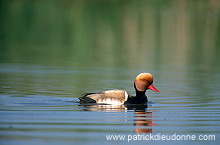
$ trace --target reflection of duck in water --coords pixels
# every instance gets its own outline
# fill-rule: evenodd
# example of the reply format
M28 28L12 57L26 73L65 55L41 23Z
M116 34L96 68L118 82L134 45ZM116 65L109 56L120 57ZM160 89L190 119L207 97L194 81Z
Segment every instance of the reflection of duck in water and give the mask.
M134 124L135 130L134 128L134 133L152 133L152 126L154 126L157 124L154 124L152 120L152 116L153 110L149 111L147 111L145 110L149 107L145 104L141 104L137 105L131 104L127 104L129 105L125 105L128 110L134 110Z
M134 130L135 133L152 133L152 126L153 126L157 125L153 123L152 118L152 111L147 111L147 112L144 110L137 110L133 113L135 113L134 120L134 125L136 128Z
M126 109L127 110L133 110L134 114L133 122L134 128L134 133L152 133L152 126L155 126L154 122L153 124L152 116L153 110L146 111L147 107L148 107L147 104L142 104L136 105L132 104L120 105L110 105L88 104L83 104L82 106L86 107L83 109L86 111L95 111L100 110L108 112L120 112L124 110L127 112ZM112 115L111 117L111 121L113 119ZM127 118L127 113L126 114L125 118ZM113 118L117 120L119 119L117 118ZM121 120L121 117L120 118Z
M136 96L132 96L127 93L126 91L122 90L110 90L97 93L91 93L87 94L82 97L79 98L81 104L82 103L89 103L108 104L113 104L117 105L124 104L142 104L147 102L148 100L146 95L145 94L146 90L149 89L154 90L152 91L160 92L152 85L153 81L153 76L149 73L140 73L136 78L134 83L134 87L136 91Z

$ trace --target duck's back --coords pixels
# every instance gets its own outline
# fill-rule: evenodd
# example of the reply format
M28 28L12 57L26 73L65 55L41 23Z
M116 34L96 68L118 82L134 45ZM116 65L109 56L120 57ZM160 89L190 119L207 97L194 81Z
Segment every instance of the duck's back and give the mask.
M82 97L79 98L81 103L90 103L107 104L124 104L125 100L126 101L128 97L128 93L126 91L122 90L107 90L109 91L105 91L97 93L92 93L86 94Z

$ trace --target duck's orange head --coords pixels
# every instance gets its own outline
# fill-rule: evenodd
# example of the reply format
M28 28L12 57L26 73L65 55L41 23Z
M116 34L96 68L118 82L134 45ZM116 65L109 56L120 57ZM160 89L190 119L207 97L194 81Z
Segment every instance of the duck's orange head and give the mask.
M145 90L150 89L157 92L161 92L155 88L152 84L153 84L153 76L149 73L141 73L136 77L135 82L135 86L138 91L147 91Z

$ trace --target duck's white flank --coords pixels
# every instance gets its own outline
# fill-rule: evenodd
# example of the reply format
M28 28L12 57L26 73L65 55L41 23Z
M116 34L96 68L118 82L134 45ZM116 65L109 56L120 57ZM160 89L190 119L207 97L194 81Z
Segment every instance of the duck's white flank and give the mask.
M123 103L127 100L128 96L128 93L126 91L122 90L108 90L110 91L106 91L103 93L107 95L105 96L109 96L109 97L98 99L97 102L99 104L109 104L120 105L125 104Z

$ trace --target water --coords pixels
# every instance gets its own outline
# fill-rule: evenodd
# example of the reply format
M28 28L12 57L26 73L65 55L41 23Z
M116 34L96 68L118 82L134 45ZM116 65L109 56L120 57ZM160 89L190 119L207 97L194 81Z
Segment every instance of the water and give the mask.
M1 120L0 118L1 126L1 144L84 144L111 144L118 143L127 144L127 141L106 141L106 135L135 135L144 133L149 134L170 134L211 135L215 135L216 141L182 141L177 143L184 144L190 143L197 144L218 144L220 123L219 90L219 73L213 73L209 79L204 78L201 83L201 76L208 76L199 70L199 68L191 70L191 74L186 77L186 73L192 68L184 68L188 71L175 72L171 71L160 72L149 70L154 76L155 80L154 84L162 93L147 92L150 101L147 106L127 106L93 105L83 106L77 103L78 99L83 93L90 92L97 92L102 90L118 88L127 90L129 93L134 94L133 87L133 82L135 74L139 74L137 70L133 70L116 68L91 68L88 70L71 67L35 66L31 66L18 64L1 64L1 82ZM156 141L150 141L163 144L166 143L176 143L177 141L172 142ZM144 144L149 141L129 141L134 143L136 142Z
M33 145L40 144L44 145L75 144L139 144L219 144L220 132L220 66L220 45L219 41L220 33L219 29L220 21L220 1L208 0L191 1L187 0L178 1L174 0L118 1L107 0L103 1L96 0L90 1L85 0L57 1L42 1L13 0L0 2L0 87L0 145ZM86 93L97 92L112 89L123 89L134 96L133 80L140 72L150 72L154 77L154 86L159 89L161 93L147 91L149 101L148 105L134 106L88 105L80 105L77 98ZM149 135L174 135L186 135L207 137L214 134L215 140L211 138L203 140L170 141L158 140L144 140ZM125 135L124 140L107 140L106 135ZM138 138L138 135L145 135L142 139Z

